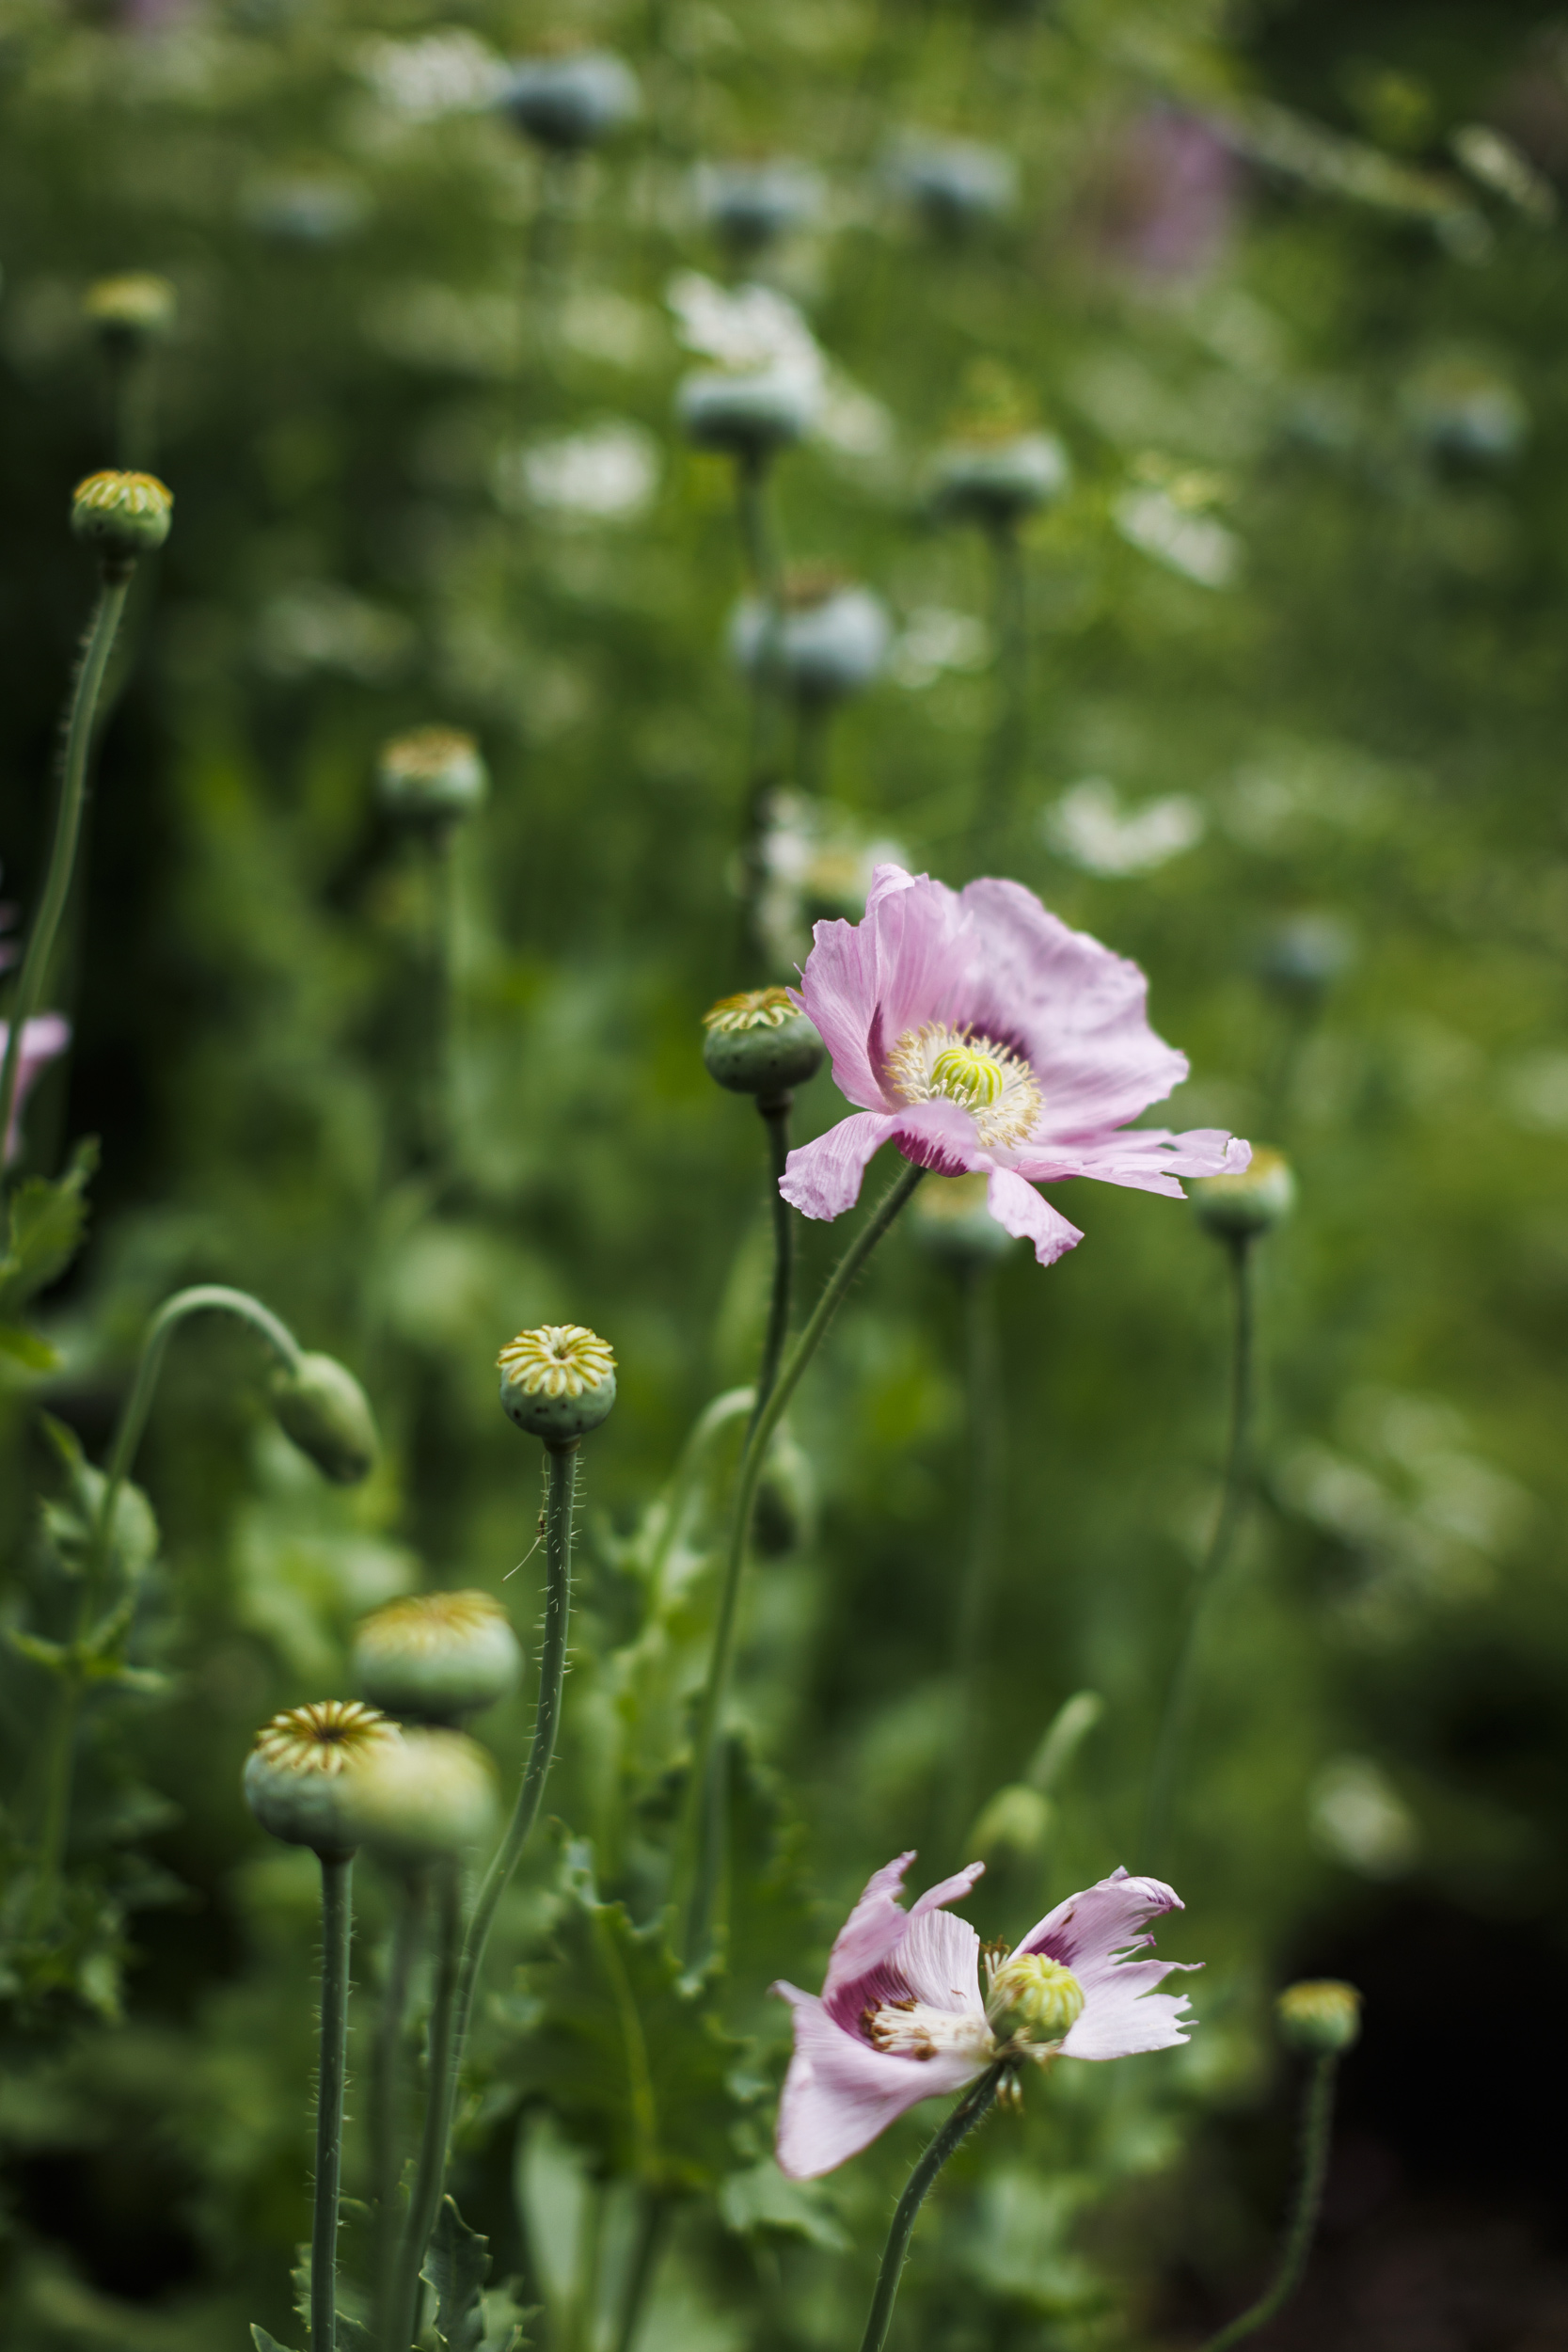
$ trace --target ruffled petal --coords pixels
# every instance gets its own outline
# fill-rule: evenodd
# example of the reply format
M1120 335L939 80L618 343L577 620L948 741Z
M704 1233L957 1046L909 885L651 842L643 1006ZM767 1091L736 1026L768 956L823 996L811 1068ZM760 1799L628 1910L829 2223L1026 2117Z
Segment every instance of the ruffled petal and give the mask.
M910 1915L897 1900L903 1881L916 1851L910 1850L873 1874L832 1946L823 1989L825 1998L882 1963L895 1949L907 1930Z
M987 878L968 884L959 902L974 922L974 958L956 1018L1020 1052L1030 1062L1042 1090L1050 1133L1085 1136L1121 1124L1170 1092L1188 1073L1186 1057L1157 1036L1147 1021L1147 980L1137 965L1060 921L1021 883Z
M1124 1129L1101 1138L1054 1141L1042 1138L1022 1148L1013 1157L1018 1170L1035 1181L1060 1181L1079 1175L1175 1198L1185 1198L1179 1178L1238 1171L1250 1164L1251 1145L1221 1130L1196 1130L1178 1135L1156 1129Z
M1049 1266L1084 1238L1082 1232L1046 1200L1022 1176L1008 1168L992 1168L988 1182L987 1203L990 1214L1012 1236L1030 1239L1038 1263Z
M1060 2045L1063 2056L1088 2060L1102 2060L1151 2052L1180 2045L1189 2038L1186 2028L1195 2024L1186 1997L1140 1990L1129 1994L1118 1986L1119 1998L1105 1998L1086 2007Z
M848 1117L814 1140L790 1152L779 1188L784 1200L805 1216L816 1219L832 1219L847 1212L858 1200L866 1165L895 1131L897 1121L888 1114L863 1112Z
M817 2178L863 2150L897 2117L926 2098L958 2090L977 2076L983 2066L958 2053L941 2053L925 2060L880 2052L834 2023L816 1998L781 1981L770 1989L793 2006L795 2046L780 2103L775 2149L781 2169L793 2180Z
M848 1100L868 1110L895 1107L881 1079L887 1055L906 1031L944 1016L973 955L969 928L957 896L942 884L890 866L879 867L864 919L857 926L843 920L818 923L795 999L817 1028L832 1057L834 1082Z
M951 2011L968 2010L984 2016L978 1977L980 1940L973 1926L943 1910L915 1908L895 1957L895 1964L916 2000L931 2008Z
M1020 1952L1041 1952L1073 1971L1085 1994L1085 2010L1062 2043L1064 2055L1090 2058L1106 2058L1165 2047L1185 2040L1186 1997L1156 1994L1153 1989L1183 1963L1132 1960L1125 1955L1153 1942L1143 1931L1148 1920L1183 1907L1172 1888L1156 1879L1132 1876L1121 1867L1093 1887L1068 1899L1036 1926L1020 1945Z

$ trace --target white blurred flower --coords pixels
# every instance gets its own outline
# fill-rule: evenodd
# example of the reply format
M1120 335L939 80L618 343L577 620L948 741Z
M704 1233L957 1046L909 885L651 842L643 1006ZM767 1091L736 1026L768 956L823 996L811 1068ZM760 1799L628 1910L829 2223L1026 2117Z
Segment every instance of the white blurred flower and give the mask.
M1041 827L1049 847L1082 869L1101 876L1131 876L1153 871L1197 844L1206 829L1201 804L1186 794L1165 795L1124 811L1115 787L1105 779L1090 778L1072 786L1045 813Z
M1568 1052L1545 1051L1526 1057L1505 1073L1502 1083L1503 1099L1515 1123L1528 1131L1558 1135L1568 1134Z
M413 624L401 612L373 603L337 582L309 582L277 595L263 609L257 627L257 654L262 666L281 677L298 677L313 670L335 671L373 684L395 673L410 651L415 634Z
M1333 1859L1369 1878L1392 1879L1411 1869L1420 1850L1420 1832L1413 1814L1383 1772L1368 1757L1347 1755L1329 1761L1313 1781L1308 1798L1308 1823L1315 1844Z
M773 794L761 847L764 880L758 906L758 927L771 955L782 966L796 963L808 948L810 921L824 914L858 917L863 914L877 865L903 863L906 853L900 844L863 834L850 813L829 803L785 789Z
M788 372L819 386L824 376L824 358L803 316L792 302L773 288L751 282L730 290L698 272L685 271L671 279L666 295L680 342L688 349L736 373Z
M890 662L890 674L896 683L914 691L929 687L942 672L974 673L988 667L993 656L992 637L985 623L975 616L947 608L928 606L916 608L910 614Z
M651 435L634 422L613 420L571 435L547 438L504 453L496 467L495 488L499 504L511 513L531 505L574 521L624 521L635 520L648 509L657 490L661 464L658 446Z
M359 70L384 104L411 120L426 121L455 114L481 112L495 104L507 83L507 71L500 57L474 34L465 29L450 28L409 40L375 39L365 42L358 56Z
M1187 509L1166 489L1151 486L1127 489L1116 501L1112 511L1115 527L1122 538L1147 555L1198 584L1217 591L1232 585L1239 572L1243 545L1234 532L1212 517Z

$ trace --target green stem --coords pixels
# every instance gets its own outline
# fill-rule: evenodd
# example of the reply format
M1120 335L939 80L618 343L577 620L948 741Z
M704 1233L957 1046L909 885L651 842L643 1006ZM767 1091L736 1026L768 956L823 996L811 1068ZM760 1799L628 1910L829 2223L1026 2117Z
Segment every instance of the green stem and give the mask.
M578 1442L546 1443L548 1474L546 1512L546 1594L537 1714L530 1756L507 1833L485 1875L462 1943L448 2030L439 2049L433 2021L425 2125L401 2259L396 2312L409 2320L409 2334L398 2340L397 2352L411 2339L420 2265L437 2215L444 2179L453 2107L479 1975L497 1910L533 1827L553 1756L562 1708L570 1609L572 1540Z
M631 2352L657 2265L669 2216L668 2200L653 2191L644 2190L611 2352Z
M9 1016L3 1064L0 1068L0 1139L8 1138L16 1097L25 1024L38 1009L69 893L81 828L89 749L99 695L129 588L131 566L106 567L71 696L58 806L44 885L27 944Z
M758 1109L768 1131L771 1210L774 1245L773 1282L751 1425L754 1427L774 1387L787 1337L791 1307L795 1251L794 1212L780 1191L789 1152L789 1133L793 1096L786 1092L777 1097L758 1097Z
M999 2064L990 2068L958 2104L921 2156L898 2202L888 2235L860 2352L880 2352L886 2339L911 2234L923 2202L945 2163L994 2103L1005 2069Z
M1212 2338L1203 2352L1225 2352L1271 2320L1293 2295L1304 2275L1318 2223L1330 2151L1338 2054L1326 2053L1316 2058L1307 2087L1300 2135L1299 2172L1295 2201L1274 2279L1262 2297Z
M455 825L444 822L427 828L426 850L428 1036L422 1145L425 1161L437 1172L445 1171L450 1162L453 1130L455 1018L455 956L457 904Z
M401 2151L399 2081L404 2025L412 1973L421 1931L427 1881L422 1870L407 1873L400 1888L388 1973L377 2027L371 2082L369 2120L372 2152L374 2235L372 2265L372 2334L383 2352L392 2352L388 2334L395 2289L398 2233L396 2210Z
M695 1968L706 1952L721 1864L725 1804L724 1752L718 1737L731 1670L739 1594L760 1474L768 1445L795 1391L853 1281L922 1179L925 1169L910 1163L893 1182L831 1276L809 1320L783 1365L767 1402L753 1422L739 1465L712 1651L696 1729L691 1784L692 1827L688 1839L696 1851L684 1946L687 1966Z
M1027 739L1028 655L1027 576L1022 545L1015 525L998 525L989 533L992 560L994 628L997 643L999 699L976 816L976 849L984 859L1007 827Z
M794 781L797 790L810 797L820 797L826 789L828 779L828 747L832 724L832 704L822 697L800 697L797 700L794 769Z
M74 1629L74 1645L78 1652L95 1624L119 1499L149 1418L167 1344L176 1326L188 1315L204 1310L223 1310L253 1325L291 1370L301 1359L298 1343L283 1323L251 1295L220 1284L197 1285L171 1295L156 1311L148 1326L133 1383L118 1422L84 1561ZM55 1715L45 1740L44 1788L36 1874L27 1915L32 1932L41 1932L54 1915L69 1822L74 1742L84 1692L80 1658L74 1656L62 1676Z
M1177 1656L1164 1699L1146 1804L1141 1851L1147 1869L1159 1868L1170 1830L1204 1608L1231 1554L1249 1489L1249 1444L1254 1398L1254 1311L1252 1275L1252 1235L1228 1238L1233 1306L1229 1428L1220 1502L1209 1545L1187 1596Z
M969 1494L969 1540L960 1586L954 1650L959 1695L958 1742L949 1790L943 1849L953 1851L969 1825L977 1774L977 1744L982 1712L979 1688L999 1533L1004 1449L994 1260L966 1265L964 1304Z
M762 848L769 801L779 767L780 681L777 675L777 633L780 607L781 567L768 506L768 460L765 457L738 458L735 469L736 525L749 588L763 609L763 627L749 676L750 716L740 853L742 887L742 955L749 958L763 945L758 934L758 909L765 880Z
M352 1907L351 1900L352 1858L323 1855L321 1859L323 1945L315 2175L310 2271L310 2352L335 2352L337 2326L336 2291L341 2164L346 2067Z
M449 1860L438 1867L436 1919L436 1973L428 2031L425 2117L409 2209L396 2265L384 2352L405 2352L414 2341L419 2316L420 2267L439 2207L445 2176L460 2042L460 1953L462 1947L460 1885L456 1865Z

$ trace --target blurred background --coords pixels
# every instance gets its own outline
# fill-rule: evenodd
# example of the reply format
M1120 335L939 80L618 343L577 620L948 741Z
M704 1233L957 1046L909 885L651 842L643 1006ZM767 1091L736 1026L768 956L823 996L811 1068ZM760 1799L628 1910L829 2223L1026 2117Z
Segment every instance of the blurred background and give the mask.
M700 1014L717 994L789 977L816 916L854 913L888 855L955 882L1012 874L1149 973L1151 1017L1194 1074L1170 1109L1175 1126L1225 1125L1289 1153L1294 1217L1259 1248L1260 1416L1254 1504L1208 1620L1167 1872L1186 1899L1161 1950L1206 1963L1191 2045L1136 2067L1064 2069L945 2185L917 2245L902 2343L968 2352L1193 2346L1256 2291L1291 2169L1295 2093L1267 2025L1272 1992L1292 1976L1333 1974L1367 1995L1307 2289L1266 2341L1382 2352L1543 2352L1568 2342L1563 2182L1551 2085L1568 2056L1568 30L1514 0L129 0L0 4L0 860L24 929L44 855L49 782L92 568L65 520L71 485L131 449L175 494L166 549L139 568L54 1003L75 1048L27 1114L27 1166L55 1172L71 1139L101 1138L87 1249L42 1304L54 1371L0 1368L8 1623L42 1576L38 1501L58 1484L40 1407L103 1459L142 1325L180 1283L235 1281L364 1378L388 1458L366 1487L330 1490L288 1452L244 1336L194 1327L172 1351L139 1473L163 1547L142 1605L141 1656L167 1678L93 1715L78 1824L76 1942L43 1989L0 1973L0 2308L15 2352L118 2345L170 2352L288 2327L288 2266L305 2228L314 1894L309 1871L264 1844L240 1803L253 1729L273 1708L343 1689L356 1617L423 1584L499 1589L531 1625L532 1451L496 1412L497 1345L521 1326L581 1321L615 1345L621 1403L588 1457L578 1653L552 1810L595 1846L605 1889L645 1913L712 1561L696 1540L671 1643L688 1666L634 1705L645 1521L694 1418L752 1373L768 1232L758 1122L700 1060ZM1017 1248L966 1276L912 1219L884 1248L802 1391L752 1583L738 1695L764 1899L730 1952L728 2106L682 2176L676 2226L638 2352L731 2352L856 2335L886 2211L918 2139L912 2123L816 2193L785 2198L764 2159L786 2025L776 1975L815 1982L834 1922L870 1870L911 1845L939 1875L978 1819L990 1875L968 1915L1016 1934L1132 1851L1163 1692L1225 1441L1227 1304L1224 1255L1188 1209L1107 1186L1060 1188L1086 1232L1049 1271ZM676 387L725 356L743 283L810 340L823 397L771 483L803 611L859 582L879 601L861 690L812 707L779 752L758 854L765 935L739 944L749 727L732 468L676 423ZM575 2268L593 2200L618 2181L614 2088L588 2094L528 2053L548 2042L554 1855L540 1854L508 1924L463 2205L551 2352L612 2352ZM493 778L454 850L455 1077L450 1164L419 1151L420 1060L439 917L417 842L377 809L377 746L438 721L472 732ZM956 1820L959 1571L973 1520L964 1369L977 1284L998 1317L997 1572L984 1616L982 1738ZM941 452L1000 435L1050 437L1059 488L1019 532L1023 619L983 532L932 500ZM499 103L511 60L609 51L636 77L615 134L563 161ZM11 1859L27 1815L39 1671L0 1663ZM151 272L176 306L128 357L84 307L106 277ZM1040 1802L985 1812L1031 1763L1059 1708L1091 1689L1103 1708ZM509 1771L528 1727L519 1705L483 1726ZM978 778L1004 778L983 860L971 821ZM827 1075L800 1098L799 1132L836 1116ZM814 1287L847 1230L802 1232ZM372 1979L381 1899L366 1873L361 1963Z

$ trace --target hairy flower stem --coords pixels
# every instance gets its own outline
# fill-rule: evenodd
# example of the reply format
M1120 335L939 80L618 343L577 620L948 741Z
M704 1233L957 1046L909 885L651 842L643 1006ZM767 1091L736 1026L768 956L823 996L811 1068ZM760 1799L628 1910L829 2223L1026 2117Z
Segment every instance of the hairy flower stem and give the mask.
M774 1248L773 1278L768 1315L755 1389L755 1398L750 1428L753 1428L766 1407L776 1380L787 1336L791 1307L795 1249L794 1212L779 1189L787 1163L793 1095L757 1097L758 1110L767 1127Z
M8 1136L15 1104L24 1027L40 1004L61 921L67 905L82 824L89 749L100 694L133 574L129 564L107 564L72 691L55 831L43 887L22 964L10 1014L4 1061L0 1066L0 1139Z
M1271 2320L1293 2295L1303 2277L1317 2227L1330 2152L1338 2054L1330 2052L1316 2058L1307 2082L1300 2129L1298 2180L1294 2205L1286 2232L1275 2278L1261 2297L1211 2339L1202 2352L1226 2352Z
M54 1917L69 1823L75 1739L85 1684L83 1647L97 1619L119 1500L148 1421L169 1339L178 1324L197 1311L220 1310L235 1314L260 1331L290 1370L298 1365L301 1350L285 1325L251 1295L222 1285L197 1285L173 1295L157 1310L148 1326L133 1383L118 1422L87 1548L80 1582L71 1655L60 1677L54 1717L44 1740L43 1797L35 1879L29 1902L28 1922L31 1932L41 1932Z
M547 1483L546 1530L546 1593L537 1713L530 1755L508 1831L486 1872L464 1937L444 2007L446 2023L439 2038L436 2028L444 2008L439 1989L432 2023L424 2128L401 2253L393 2314L407 2328L396 2340L395 2352L402 2352L412 2340L420 2266L439 2210L456 2092L478 1979L496 1913L537 1817L556 1742L562 1698L570 1607L572 1539L578 1439L546 1445Z
M1026 749L1029 675L1029 637L1026 562L1017 525L1010 522L996 525L989 533L992 571L993 622L998 661L998 704L976 806L974 848L982 862L991 853L1010 821L1019 776Z
M352 1858L321 1856L323 1942L315 2176L311 2247L309 2352L335 2352L337 2329L336 2293L341 2164L345 2087L352 1910L351 1899Z
M460 1954L463 1948L460 1884L456 1864L449 1859L439 1864L436 1881L436 1977L427 2038L426 2103L424 2124L408 2214L399 2251L382 2352L408 2352L418 2328L420 2270L438 2210L445 2176L459 2057L461 1994Z
M758 910L765 880L762 847L769 798L778 778L780 702L776 643L781 592L780 562L768 510L769 460L764 455L736 459L735 470L736 525L748 585L763 610L763 628L750 674L750 720L740 851L742 896L741 956L749 960L762 945L758 929Z
M714 1639L694 1742L688 1846L694 1856L684 1941L684 1957L689 1969L698 1966L707 1952L722 1860L727 1793L724 1749L719 1736L733 1659L738 1599L759 1480L768 1447L794 1392L852 1283L921 1181L926 1170L910 1163L892 1184L829 1278L810 1318L783 1364L770 1393L749 1432L739 1465Z
M369 2090L369 2113L374 2216L372 2267L372 2333L378 2346L386 2346L395 2285L397 2248L397 2195L400 2176L399 2085L403 2042L412 1972L421 1934L427 1878L422 1869L408 1872L400 1886L385 1988L377 2026Z
M994 1261L968 1264L963 1272L964 1298L967 1446L969 1480L968 1546L959 1591L954 1650L959 1697L958 1742L949 1789L943 1850L953 1852L969 1825L977 1778L979 1730L982 1716L980 1684L998 1544L1005 1437L1002 1416Z
M887 2336L910 2241L922 2205L942 2167L994 2103L1005 2069L1000 2063L990 2068L958 2104L921 2156L898 2202L888 2235L860 2352L880 2352Z
M1229 1427L1220 1502L1206 1553L1188 1591L1176 1660L1164 1699L1150 1775L1140 1850L1146 1869L1159 1869L1169 1836L1202 1617L1209 1598L1228 1560L1242 1520L1250 1482L1249 1445L1254 1399L1254 1311L1252 1272L1253 1235L1228 1236L1233 1309Z

